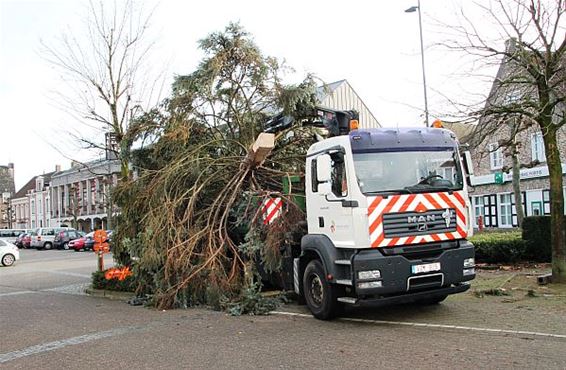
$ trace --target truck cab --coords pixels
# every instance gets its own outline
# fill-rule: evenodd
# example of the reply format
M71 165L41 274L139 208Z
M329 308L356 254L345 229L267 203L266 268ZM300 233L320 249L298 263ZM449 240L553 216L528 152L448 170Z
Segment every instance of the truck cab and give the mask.
M357 306L370 305L376 306L409 302L438 303L451 294L462 292L470 288L467 282L475 278L474 246L466 239L472 234L471 217L466 178L456 137L451 131L440 128L383 128L379 129L358 129L317 142L309 148L306 158L305 189L308 232L301 239L300 254L293 259L294 289L306 302L313 315L320 319L329 319L336 315L344 304Z

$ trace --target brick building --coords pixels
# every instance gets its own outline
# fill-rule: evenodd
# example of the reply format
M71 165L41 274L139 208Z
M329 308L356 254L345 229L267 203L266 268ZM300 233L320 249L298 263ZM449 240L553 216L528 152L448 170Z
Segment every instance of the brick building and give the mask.
M520 185L523 209L525 216L550 214L549 178L542 133L537 124L531 124L520 117L507 116L496 122L494 116L482 116L472 135L466 140L470 145L475 174L472 182L474 186L470 193L476 228L480 215L486 227L510 228L518 225L512 179L512 150L508 143L511 137L515 137L513 144L517 146L516 151L520 166ZM486 111L494 106L501 107L513 104L520 104L525 101L537 99L531 85L521 82L516 76L524 72L510 61L504 59L501 63L485 107ZM558 137L563 173L566 174L566 133L563 129L558 132ZM514 46L513 40L509 40L506 44L507 51L511 51ZM564 107L559 105L558 110L564 113ZM562 177L566 185L566 177Z

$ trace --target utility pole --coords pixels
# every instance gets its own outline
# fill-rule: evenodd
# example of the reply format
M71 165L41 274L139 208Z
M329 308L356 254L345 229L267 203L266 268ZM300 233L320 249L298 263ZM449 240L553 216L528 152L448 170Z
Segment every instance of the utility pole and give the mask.
M422 24L421 9L420 0L418 0L418 6L412 6L404 11L408 13L414 12L418 10L419 27L420 39L421 59L422 73L423 84L424 100L425 122L426 127L429 127L429 116L427 95L426 78L425 67L424 48L423 35Z

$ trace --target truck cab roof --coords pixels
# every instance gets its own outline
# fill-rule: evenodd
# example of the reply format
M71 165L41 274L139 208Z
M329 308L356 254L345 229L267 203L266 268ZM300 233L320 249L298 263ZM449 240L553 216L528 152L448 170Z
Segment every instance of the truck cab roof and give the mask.
M454 133L446 129L434 128L424 128L387 128L363 129L351 131L349 136L353 152L376 151L391 151L400 150L405 151L413 149L418 150L424 148L435 149L453 148L457 146L457 139Z

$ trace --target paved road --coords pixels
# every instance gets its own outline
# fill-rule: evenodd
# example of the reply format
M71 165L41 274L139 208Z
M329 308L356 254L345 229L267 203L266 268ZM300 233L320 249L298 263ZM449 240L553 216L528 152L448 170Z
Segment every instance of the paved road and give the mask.
M23 251L22 261L12 268L0 268L0 368L15 369L83 369L136 368L148 369L205 368L443 368L527 368L566 369L566 313L563 306L547 305L539 310L526 303L519 305L496 298L481 300L468 295L450 298L442 304L434 307L405 306L385 309L348 312L346 319L323 323L310 317L302 307L294 305L283 306L278 314L259 317L232 317L222 313L201 309L162 311L130 306L122 302L87 296L82 291L97 263L92 254L63 251Z

